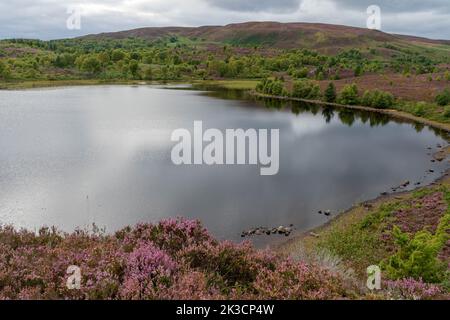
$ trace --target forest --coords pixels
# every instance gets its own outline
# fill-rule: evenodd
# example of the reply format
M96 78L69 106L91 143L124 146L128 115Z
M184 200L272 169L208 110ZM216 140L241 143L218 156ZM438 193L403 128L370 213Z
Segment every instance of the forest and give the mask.
M55 80L95 78L109 80L119 79L154 80L214 79L221 78L257 79L272 76L280 73L293 79L336 80L352 77L358 77L368 74L382 74L398 73L408 76L443 72L442 78L436 80L450 80L450 75L446 65L450 63L450 56L440 51L432 52L394 47L386 43L384 48L347 49L334 55L326 55L310 49L269 49L263 46L236 46L228 44L207 45L176 37L151 41L137 38L119 39L73 39L46 41L36 40L16 39L0 41L0 79L5 80ZM382 56L381 51L387 48L394 52L388 57Z

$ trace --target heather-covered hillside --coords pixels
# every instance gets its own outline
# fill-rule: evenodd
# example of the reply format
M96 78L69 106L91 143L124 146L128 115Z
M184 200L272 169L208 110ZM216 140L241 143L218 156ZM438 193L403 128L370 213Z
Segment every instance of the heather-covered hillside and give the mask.
M219 26L185 27L154 27L142 28L124 31L91 35L84 37L90 39L115 39L138 38L153 41L171 37L177 37L186 38L192 41L211 43L219 43L249 46L270 46L280 49L307 48L312 49L331 50L346 47L354 47L370 45L375 42L382 43L400 43L433 44L437 45L450 44L450 41L442 40L434 40L423 38L389 34L378 31L361 28L319 23L246 22Z
M418 279L406 278L388 282L381 292L371 293L359 281L337 265L325 262L332 260L313 261L281 256L269 251L255 250L248 241L241 244L217 241L196 221L169 219L156 224L143 224L123 229L111 235L78 231L71 234L63 234L51 229L43 229L37 234L5 227L0 229L0 299L7 299L351 299L364 298L428 299L444 297L445 289L435 284L427 284ZM67 273L69 265L80 267L81 282L79 289L67 288L67 281L71 274Z

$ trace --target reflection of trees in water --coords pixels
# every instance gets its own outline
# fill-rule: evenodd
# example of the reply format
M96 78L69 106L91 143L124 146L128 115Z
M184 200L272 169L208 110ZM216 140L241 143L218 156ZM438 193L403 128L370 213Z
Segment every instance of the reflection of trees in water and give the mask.
M355 114L353 111L349 110L341 110L338 112L338 116L342 123L347 125L350 127L352 126L355 121Z
M383 126L389 123L393 119L390 119L388 115L374 112L370 112L361 110L351 110L348 109L339 111L339 118L344 125L352 126L356 120L360 120L362 123L367 124L367 123L372 127L379 126Z
M314 115L315 115L320 111L321 107L319 104L307 103L306 102L292 101L291 104L291 108L292 112L296 114L308 112L313 114Z
M361 112L360 117L361 122L365 124L369 121L370 121L370 114L366 112Z
M411 124L416 131L420 132L424 129L426 125L419 123L395 118L395 119L386 114L361 110L349 109L299 101L292 101L260 97L253 97L244 91L238 90L222 89L218 91L216 86L208 95L220 98L238 100L251 98L252 100L269 109L281 110L289 108L293 114L298 115L302 113L309 113L316 115L320 112L327 123L330 123L337 111L340 122L350 127L358 120L365 124L369 124L371 127L384 126L392 121L396 123L406 123ZM443 130L436 128L430 127L436 136L440 137L446 140L450 138L448 134ZM201 89L207 90L206 87Z
M298 114L304 112L310 112L315 115L320 111L324 119L328 124L334 117L335 113L337 111L339 120L344 124L351 126L355 123L356 120L360 120L363 124L369 123L370 127L379 126L383 126L389 123L393 119L390 119L388 115L374 112L370 112L361 110L354 110L342 108L337 108L324 105L307 103L297 103L297 102L293 104L292 111L293 113Z
M325 105L295 101L288 102L275 99L262 99L264 105L268 108L284 109L286 106L290 106L291 112L297 115L304 113L310 113L314 115L321 114L327 123L330 123L336 112L341 123L351 126L358 120L365 124L368 123L371 127L378 126L383 126L392 121L388 115L384 114L359 110L354 110L329 106Z
M425 127L424 124L420 123L414 123L414 125L413 125L416 131L416 132L420 133L424 128Z
M332 108L328 107L324 107L322 110L322 115L327 123L328 123L333 119L334 115L334 110Z
M218 89L217 87L211 86L196 86L197 91L198 89L208 91L205 95L217 98L235 100L239 100L243 99L247 97L247 95L246 91L237 89Z
M437 128L428 126L429 129L433 132L435 136L443 139L447 141L449 141L450 140L450 136L448 132L444 130ZM416 132L420 133L426 126L425 124L417 122L415 122L412 124Z
M321 106L318 104L308 104L309 109L310 111L313 115L317 115L321 109Z
M447 141L449 141L450 137L450 133L449 133L446 131L438 128L430 127L433 132L435 135L436 136L445 139Z
M264 104L266 108L270 109L274 109L279 110L284 109L287 104L287 102L279 99L264 99Z

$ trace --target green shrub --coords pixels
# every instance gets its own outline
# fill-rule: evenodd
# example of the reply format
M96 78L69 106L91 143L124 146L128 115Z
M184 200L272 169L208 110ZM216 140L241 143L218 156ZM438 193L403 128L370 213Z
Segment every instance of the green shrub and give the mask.
M293 72L293 76L297 78L307 78L309 73L309 69L305 67L304 67L302 68L301 68L297 71L295 71Z
M426 106L427 106L425 102L418 102L414 107L412 111L414 115L419 116L424 116L426 112Z
M269 95L280 96L284 96L288 95L284 87L284 83L279 80L265 79L258 83L256 87L256 91L262 93Z
M94 56L88 56L88 57L84 59L81 65L81 70L84 71L94 74L96 74L100 72L101 70L101 64L99 60Z
M389 277L393 279L398 279L411 277L417 280L422 279L426 282L433 283L440 283L446 280L447 275L446 270L446 264L437 257L450 238L448 231L450 228L450 214L447 212L441 219L434 235L426 230L419 231L413 236L403 232L395 225L392 233L398 249L396 253L383 262L383 267L386 271Z
M375 90L371 91L366 91L363 96L361 100L361 104L371 107L383 109L392 107L394 104L395 100L392 94L387 92L385 92L378 90Z
M450 103L450 89L447 88L436 96L435 100L438 105L442 106L449 105Z
M111 58L114 62L120 61L120 60L124 59L126 55L125 52L119 49L114 49L116 50L112 51Z
M324 79L325 77L323 72L319 72L316 76L316 80L319 81L325 80Z
M293 97L297 98L315 100L313 99L318 99L320 96L320 87L315 83L311 81L305 80L300 80L295 82L294 82L292 94Z
M348 85L344 87L340 94L339 101L339 103L347 105L357 105L359 102L358 88L357 88L356 84L351 84L353 85Z
M363 72L363 69L361 65L358 65L354 70L354 76L357 77L361 76Z

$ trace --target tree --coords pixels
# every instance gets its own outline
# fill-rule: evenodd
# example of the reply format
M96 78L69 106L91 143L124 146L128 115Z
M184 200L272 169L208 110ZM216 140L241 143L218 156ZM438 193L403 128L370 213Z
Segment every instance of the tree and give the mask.
M304 67L301 68L297 71L296 76L298 78L307 78L308 76L309 71L308 68Z
M279 96L286 96L287 94L286 90L285 90L283 82L277 79L278 80L267 79L265 79L258 83L256 87L256 91L266 94L270 95Z
M130 54L130 58L134 60L138 60L138 62L141 58L141 56L139 52L131 52Z
M94 56L90 56L86 58L85 58L82 63L81 66L81 70L94 74L99 73L101 70L101 64L98 58Z
M363 71L363 69L361 65L357 65L357 66L354 71L355 78L356 77L358 77L362 75Z
M361 100L361 104L371 107L383 109L392 107L393 106L395 102L395 98L394 97L391 93L385 92L378 90L373 90L371 91L366 91L363 96Z
M337 97L336 88L333 82L330 82L325 91L324 90L324 95L325 101L331 103L335 102Z
M133 78L137 78L138 77L139 65L137 61L135 60L131 60L129 64L129 70Z
M300 80L295 82L294 82L292 94L293 97L304 99L309 99L313 100L319 98L320 96L320 87L315 83L311 81L305 80Z
M0 79L6 80L10 78L11 76L11 70L9 66L1 60L0 61Z
M98 54L98 58L102 65L105 66L109 64L111 59L110 60L110 56L108 52L102 52Z
M350 85L345 86L341 92L339 99L339 103L347 105L355 105L359 103L359 100L358 89L355 83L354 84Z
M162 66L161 71L161 76L162 80L167 80L168 78L168 70L167 66L163 65L165 66Z
M443 106L450 105L450 89L448 88L447 88L436 96L435 100L438 105Z
M56 60L55 58L54 64L55 66L61 68L70 67L74 65L75 61L75 55L64 53L65 54L61 54L57 55Z
M145 69L144 74L144 79L147 80L153 80L153 71L150 65L149 67Z
M316 76L316 80L321 81L324 79L324 74L323 72L319 72Z
M124 59L125 58L125 54L122 50L118 49L114 50L113 49L111 56L112 61L116 62Z
M275 80L277 81L274 81L272 86L271 93L271 94L275 96L279 96L283 95L283 91L284 87L283 83L279 80Z

